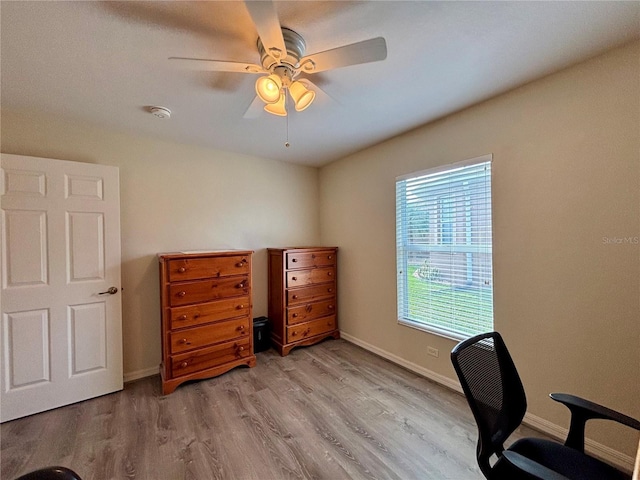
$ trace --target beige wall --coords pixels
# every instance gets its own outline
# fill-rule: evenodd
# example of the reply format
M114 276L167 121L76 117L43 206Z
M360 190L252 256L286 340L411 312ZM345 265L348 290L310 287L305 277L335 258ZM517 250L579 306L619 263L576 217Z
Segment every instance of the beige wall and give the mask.
M455 378L448 355L455 342L397 324L396 312L395 235L395 176L493 153L494 296L495 328L503 334L520 372L528 396L529 412L558 425L568 426L568 412L547 398L549 391L573 392L640 418L640 244L607 244L603 238L640 237L640 44L636 43L536 82L321 168L320 183L322 242L341 246L339 285L341 330L359 340L444 377ZM638 435L622 429L610 429L600 436L587 429L596 440L635 456ZM439 348L440 358L426 356L427 345Z
M120 170L121 198L124 365L125 379L152 374L160 362L160 310L159 305L157 252L228 248L254 249L254 316L267 315L267 259L265 247L318 243L318 169L211 150L126 135L62 121L54 116L25 114L2 110L1 152L118 166Z

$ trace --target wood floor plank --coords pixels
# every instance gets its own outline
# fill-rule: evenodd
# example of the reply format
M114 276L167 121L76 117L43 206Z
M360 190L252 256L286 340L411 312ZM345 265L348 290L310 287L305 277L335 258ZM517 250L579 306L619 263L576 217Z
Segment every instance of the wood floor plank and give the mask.
M482 480L475 461L476 428L464 397L343 340L331 340L306 348L295 349L286 357L281 357L273 350L259 353L256 368L238 368L215 378L183 384L171 395L161 396L159 377L151 377L127 384L123 391L0 425L0 478L9 480L46 465L65 465L77 471L84 480L126 479L173 480L253 480L309 479L324 480L358 479L393 480L431 479ZM514 439L524 435L543 436L526 428L521 428Z
M377 394L372 400L378 405L378 410L382 415L369 417L366 426L347 410L351 410L361 413L363 405L354 408L350 405L348 409L344 407L344 402L336 403L334 408L342 410L343 427L352 430L354 434L364 436L371 446L376 447L381 459L388 460L390 464L395 466L402 465L406 478L419 478L420 472L431 472L433 478L449 478L449 476L436 467L441 464L447 465L446 470L452 471L451 478L466 478L470 473L466 463L460 468L453 472L450 464L456 461L456 457L448 458L444 455L444 449L436 443L441 437L442 433L446 435L447 431L441 432L435 436L431 430L428 435L421 434L419 439L432 441L428 446L431 453L427 458L439 460L435 462L424 462L425 445L416 444L415 439L406 438L405 431L399 427L406 427L406 417L400 417L394 409L407 404L422 415L432 415L431 411L424 410L421 405L413 405L400 393L396 395L396 390L389 387L378 387ZM334 380L338 379L337 372L330 372L325 365L314 360L311 364L315 367L321 368L327 376L320 387L328 389L329 398L335 398L357 383L349 379L345 382L332 382L326 379L333 376ZM380 438L384 438L388 445L368 433L374 429L384 433ZM388 397L387 405L380 403L382 399L380 393L386 393ZM369 387L365 385L362 392L358 391L359 398L364 398L363 394ZM332 383L339 383L335 390L331 390ZM414 412L407 412L408 416ZM380 385L381 379L377 379ZM414 434L417 429L413 428ZM444 462L440 461L444 457Z

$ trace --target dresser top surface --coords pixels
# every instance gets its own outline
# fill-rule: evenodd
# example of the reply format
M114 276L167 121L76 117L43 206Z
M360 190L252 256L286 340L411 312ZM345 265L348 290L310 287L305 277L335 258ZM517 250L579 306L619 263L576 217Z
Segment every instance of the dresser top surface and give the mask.
M172 252L160 253L157 255L160 260L168 260L176 258L207 257L205 256L226 256L249 255L255 253L251 250L231 250L226 249L222 250L195 250L179 252Z
M302 252L305 251L330 250L338 250L338 247L332 246L306 246L302 247L293 247L271 248L266 249L269 251L279 252L296 251Z

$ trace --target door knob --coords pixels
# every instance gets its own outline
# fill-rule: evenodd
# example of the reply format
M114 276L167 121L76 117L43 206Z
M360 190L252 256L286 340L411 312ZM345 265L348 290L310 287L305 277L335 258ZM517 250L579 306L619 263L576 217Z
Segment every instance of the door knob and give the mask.
M106 291L98 293L98 295L103 295L107 294L112 295L116 294L118 292L118 288L113 286L109 288Z

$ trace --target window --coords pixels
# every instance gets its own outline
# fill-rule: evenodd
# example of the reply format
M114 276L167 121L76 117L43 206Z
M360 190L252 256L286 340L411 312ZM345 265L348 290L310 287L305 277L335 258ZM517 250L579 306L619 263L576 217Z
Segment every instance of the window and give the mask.
M458 339L493 330L492 232L491 211L491 154L452 165L399 177L396 181L396 218L398 315L399 323L448 337Z

